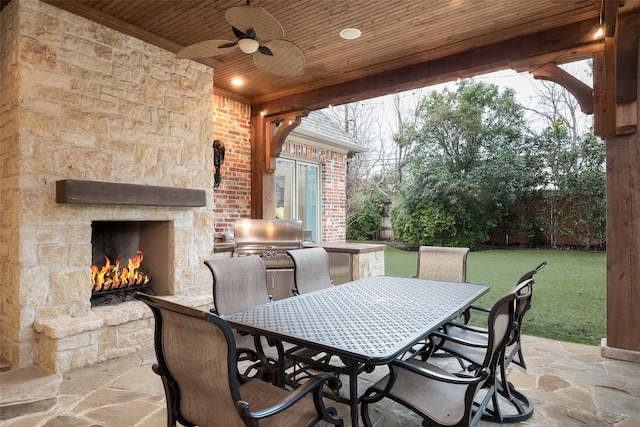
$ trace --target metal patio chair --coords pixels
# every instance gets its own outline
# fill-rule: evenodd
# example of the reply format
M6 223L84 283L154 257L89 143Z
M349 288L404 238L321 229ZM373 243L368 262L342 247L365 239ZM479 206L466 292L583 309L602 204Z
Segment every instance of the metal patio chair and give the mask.
M522 322L525 313L529 309L533 292L533 275L547 263L543 263L537 268L521 277L513 293L518 296L515 307L514 325L502 355L494 371L496 380L497 391L504 399L502 404L495 404L491 413L486 417L501 422L517 422L527 419L532 415L533 403L527 396L517 391L507 379L507 368L512 361L522 367L526 367L522 353L521 338L520 334ZM469 371L477 370L483 360L484 354L481 346L488 341L488 333L486 329L464 323L453 321L445 325L443 334L436 333L431 336L432 350L442 350L457 357L461 367ZM488 312L483 308L474 306L473 311ZM507 405L513 406L511 411L505 411L501 408ZM471 346L467 343L474 343L479 346ZM469 315L464 317L468 324Z
M298 295L331 287L333 283L330 276L330 269L329 256L325 248L319 247L308 248L292 250L288 250L287 253L293 260L294 264L294 287L293 291L294 295Z
M424 425L453 426L475 426L484 415L491 402L494 408L497 404L497 386L494 373L514 327L515 311L515 301L520 297L514 292L502 298L494 304L489 314L487 326L488 340L481 344L466 343L481 348L484 353L481 363L468 375L449 372L429 362L415 358L404 360L397 359L389 365L390 372L366 391L361 400L361 413L365 427L371 426L369 414L369 405L383 399L388 398L404 406L422 417ZM484 393L478 392L484 388Z
M522 352L521 337L521 328L523 321L525 315L530 308L533 295L533 287L534 283L533 276L546 266L548 262L544 261L532 270L522 275L518 280L516 284L515 290L521 292L528 292L529 296L527 300L517 305L516 320L517 326L507 346L507 352L505 356L504 369L512 362L526 370L526 363ZM487 313L490 311L483 307L472 305L463 313L464 324L468 325L471 319L472 313ZM450 334L463 333L470 329L459 329L449 331ZM520 285L528 280L529 282L526 289ZM459 323L449 323L454 326L459 325Z
M247 309L255 306L272 302L268 290L266 270L262 257L254 256L209 259L204 262L211 271L213 276L213 284L214 314L223 315ZM292 344L278 341L269 342L266 338L234 331L234 335L238 346L239 361L248 361L253 362L243 372L244 378L257 377L281 386L288 382L297 386L295 377L306 370L305 366L296 366L303 362L288 356L288 352L296 352L299 359L310 358L318 352L301 348ZM279 362L282 359L285 372L281 372ZM294 368L293 373L289 374L285 371Z
M247 309L251 307L272 302L268 291L266 270L263 260L258 256L243 256L240 257L206 259L204 263L210 270L213 277L213 296L214 308L211 312L217 315L223 315ZM262 379L277 382L283 380L278 371L278 359L284 353L284 349L269 345L266 339L239 332L234 330L234 335L238 349L239 361L247 361L254 362L247 367L243 373L244 377L258 377ZM261 358L257 347L262 346L263 357ZM285 364L286 369L291 365Z
M161 377L165 389L167 408L167 425L171 427L177 424L205 427L223 426L227 427L242 426L312 426L323 420L334 425L343 426L343 421L336 417L336 410L325 406L322 396L323 386L330 381L339 381L327 375L320 375L312 378L293 392L257 379L251 379L242 383L237 369L235 340L231 329L225 321L212 313L198 310L138 292L135 297L147 304L153 312L155 320L154 340L157 362L151 369Z
M415 277L423 279L447 281L452 282L466 282L467 258L470 248L464 247L421 246L420 245L418 253L417 273ZM409 350L407 354L423 353L429 346L428 340L424 339L420 345ZM439 352L434 356L450 356L445 352Z
M419 246L417 270L417 278L455 282L466 282L467 260L467 256L470 250L470 248L460 247Z

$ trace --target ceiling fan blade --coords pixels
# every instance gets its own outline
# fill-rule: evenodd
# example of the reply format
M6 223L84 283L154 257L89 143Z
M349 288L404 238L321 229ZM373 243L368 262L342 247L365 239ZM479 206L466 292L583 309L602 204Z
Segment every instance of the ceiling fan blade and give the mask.
M263 7L249 6L236 6L228 9L225 13L225 17L230 24L235 28L246 33L251 29L255 31L258 40L270 40L279 39L284 36L284 30L278 21L268 12Z
M259 46L258 49L259 52L265 55L273 56L273 54L269 48L265 46Z
M219 46L218 45L218 49L224 49L236 46L239 43L235 42L230 42L228 43L223 44Z
M250 38L248 34L240 30L234 26L232 26L232 30L234 34L234 35L237 39Z
M272 40L265 43L264 47L268 48L273 55L263 54L260 49L253 55L254 64L259 68L271 74L283 76L291 76L304 74L306 67L306 60L303 52L297 45L289 41L280 39L281 40Z
M195 59L215 57L231 51L230 48L236 46L237 42L226 40L206 40L185 47L176 54L176 57L180 59Z

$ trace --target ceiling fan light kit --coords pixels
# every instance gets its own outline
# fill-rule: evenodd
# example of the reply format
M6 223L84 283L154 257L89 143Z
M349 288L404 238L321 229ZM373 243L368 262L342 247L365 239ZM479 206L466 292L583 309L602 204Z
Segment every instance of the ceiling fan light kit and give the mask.
M249 38L244 38L239 40L238 40L237 44L241 51L247 54L251 54L257 51L259 46L259 42L253 39Z
M264 8L247 5L245 6L230 7L225 13L225 18L231 25L233 33L237 41L224 40L218 39L202 41L185 47L177 53L177 58L197 59L207 57L215 58L230 52L237 47L244 53L253 55L253 61L256 67L268 73L281 76L303 75L306 70L306 59L301 49L294 43L283 39L284 31L279 22L268 12Z

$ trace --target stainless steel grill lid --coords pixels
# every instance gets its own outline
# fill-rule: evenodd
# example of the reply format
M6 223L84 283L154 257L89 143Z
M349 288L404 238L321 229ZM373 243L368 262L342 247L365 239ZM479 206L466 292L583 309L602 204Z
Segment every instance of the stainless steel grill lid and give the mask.
M303 243L303 232L301 220L277 220L255 219L242 219L235 222L234 229L235 249L238 256L251 255L260 255L267 263L269 259L286 257L286 251L290 249L297 249L302 247Z

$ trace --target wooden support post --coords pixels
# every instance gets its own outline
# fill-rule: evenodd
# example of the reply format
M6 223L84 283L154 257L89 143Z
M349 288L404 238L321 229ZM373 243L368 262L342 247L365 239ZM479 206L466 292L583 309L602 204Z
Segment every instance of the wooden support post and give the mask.
M609 31L605 39L604 70L605 91L604 134L606 141L607 175L607 338L603 341L602 356L640 362L640 279L640 210L640 157L640 136L637 131L638 112L637 108L639 63L640 54L637 32L635 36L635 51L629 55L628 40L621 41L621 33ZM632 89L626 82L630 80L636 82ZM633 26L622 23L625 28ZM620 50L628 52L622 55ZM635 22L638 18L630 17ZM624 46L621 50L620 43Z

